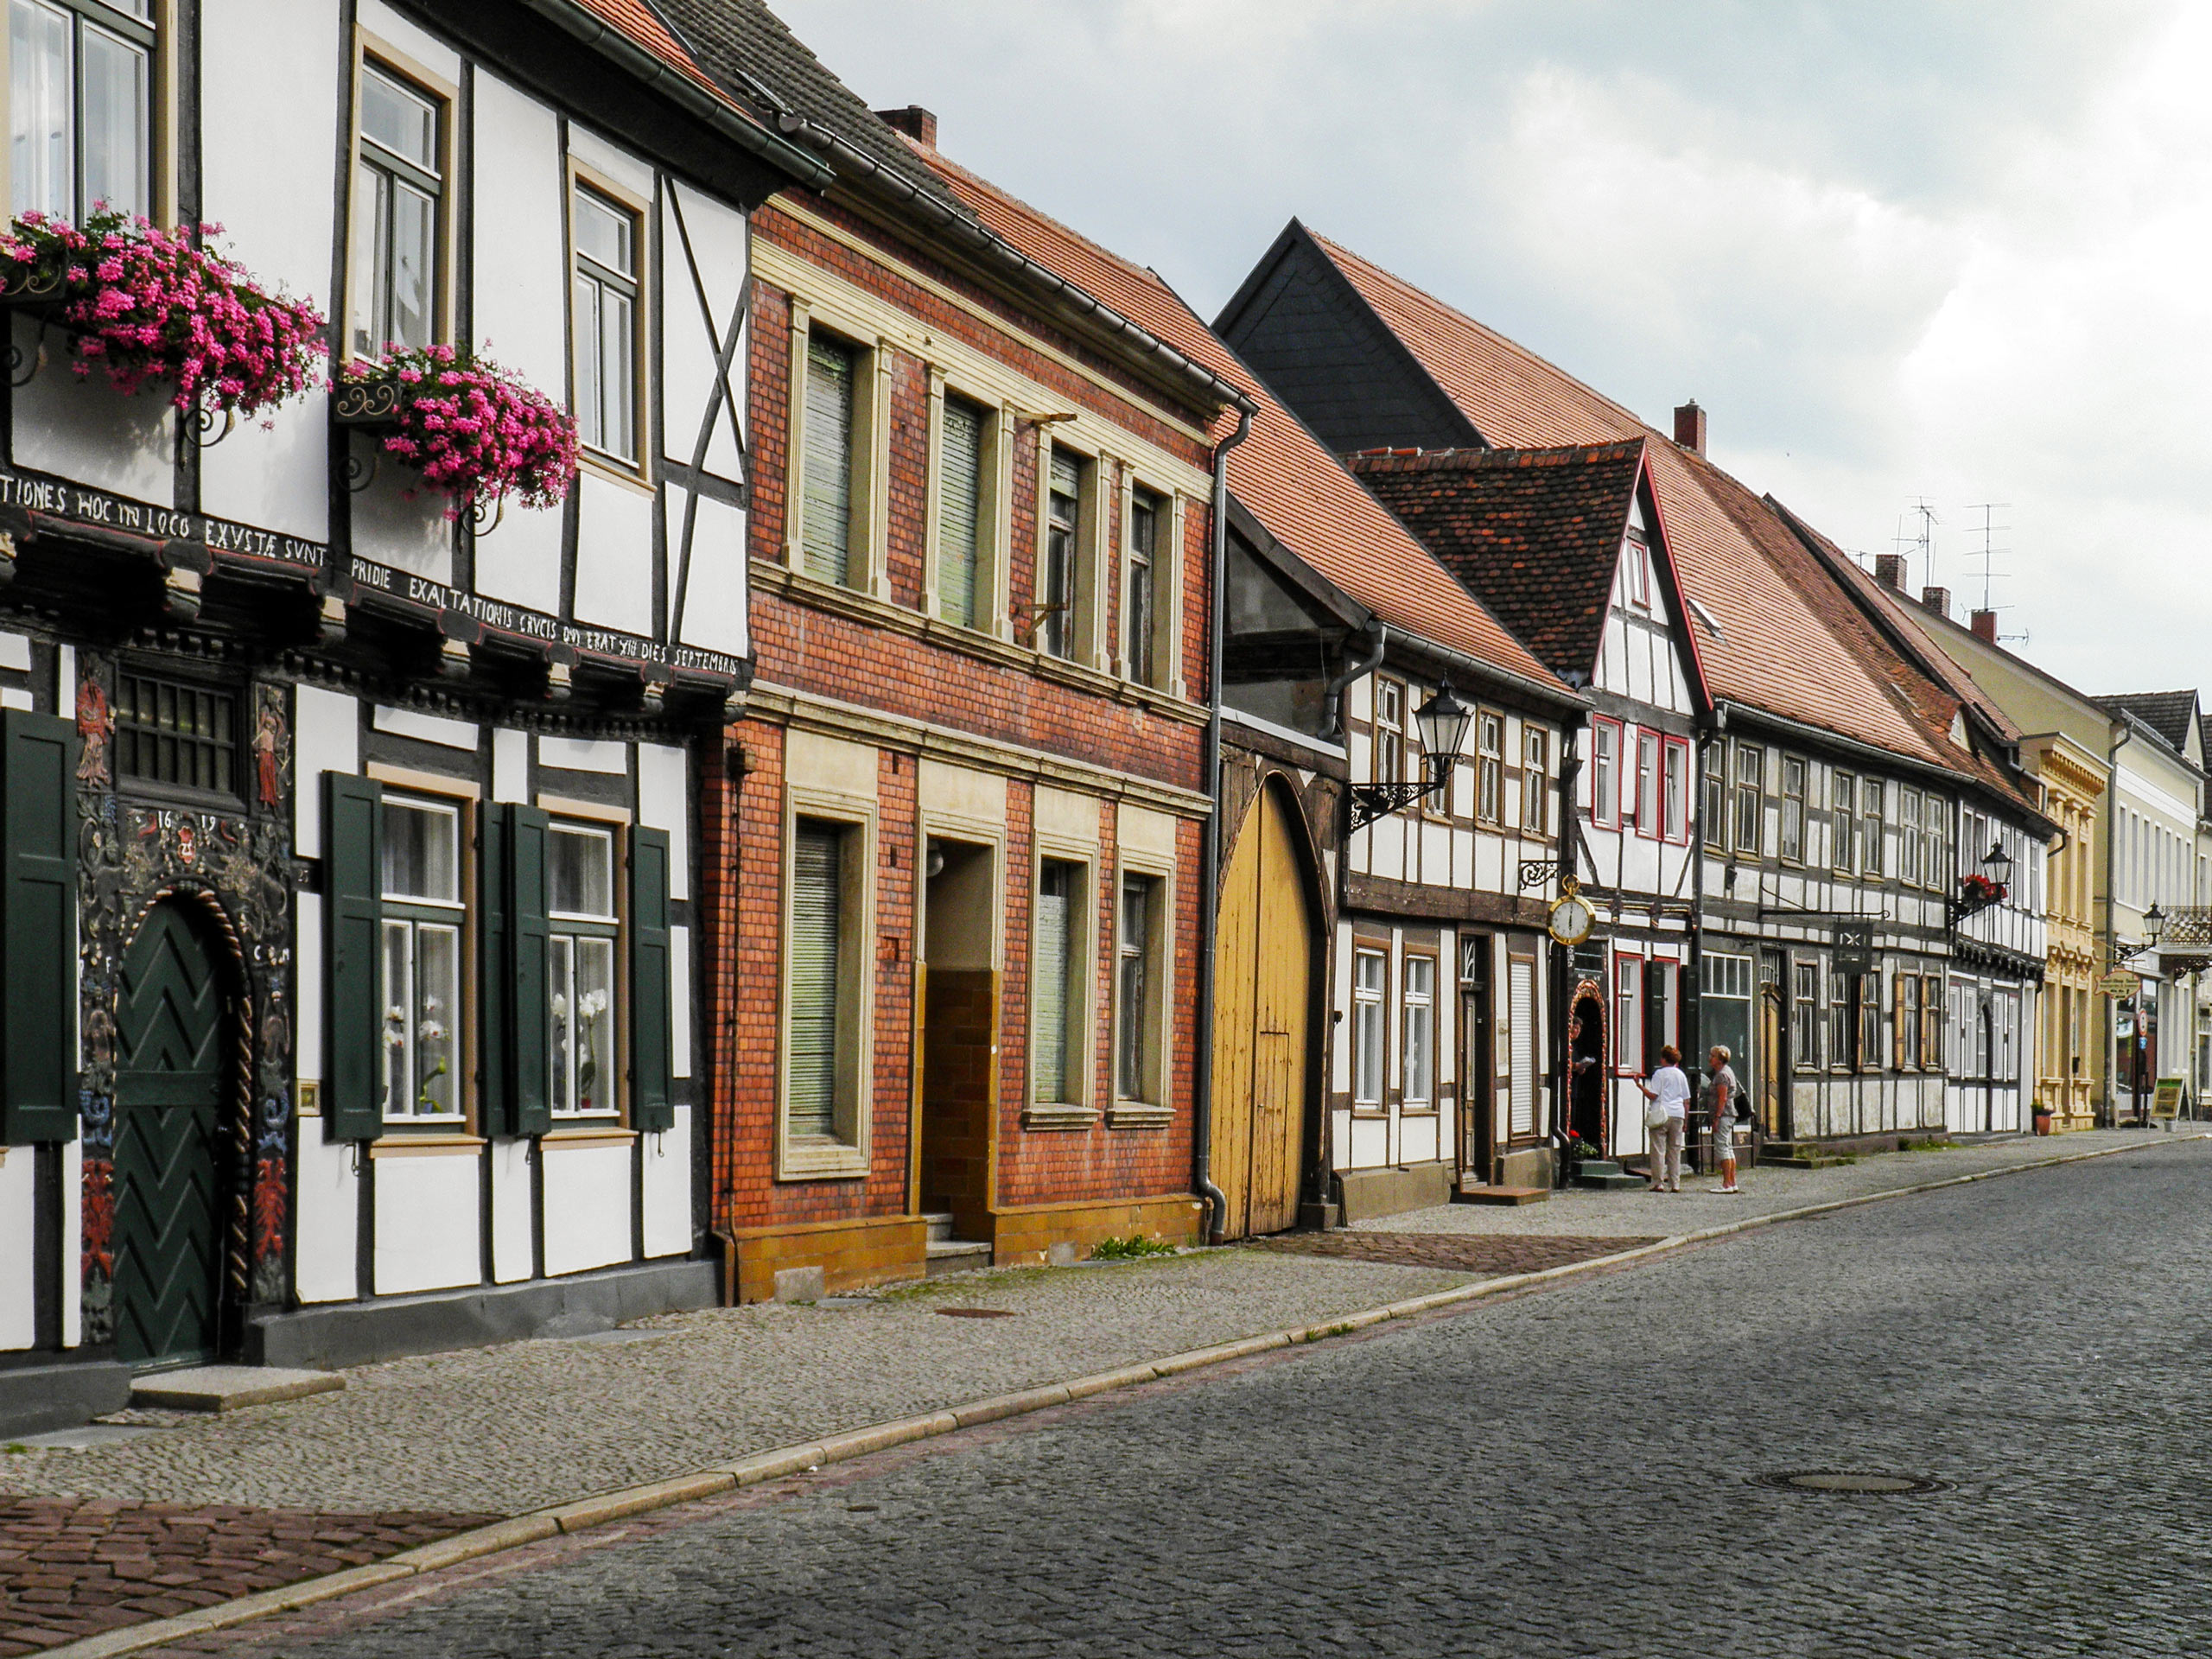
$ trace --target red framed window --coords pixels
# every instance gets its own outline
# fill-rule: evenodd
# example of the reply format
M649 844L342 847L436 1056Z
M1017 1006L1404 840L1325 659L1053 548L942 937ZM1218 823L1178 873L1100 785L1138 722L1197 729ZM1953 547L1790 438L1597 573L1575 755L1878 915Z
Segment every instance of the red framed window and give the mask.
M1691 766L1691 747L1688 740L1670 736L1664 739L1662 760L1663 834L1666 840L1687 845L1690 833L1688 809Z
M1636 773L1636 819L1639 833L1647 838L1660 838L1664 830L1664 811L1660 790L1660 734L1649 729L1638 728L1635 734Z

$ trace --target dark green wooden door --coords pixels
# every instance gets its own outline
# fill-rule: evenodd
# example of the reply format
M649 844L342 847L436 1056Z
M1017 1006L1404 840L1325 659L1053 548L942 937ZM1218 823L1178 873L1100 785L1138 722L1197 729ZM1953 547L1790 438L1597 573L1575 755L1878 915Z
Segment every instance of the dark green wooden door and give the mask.
M114 1287L118 1357L136 1364L175 1362L212 1356L218 1344L221 1264L222 987L216 963L186 910L173 901L156 906L126 953L119 997L115 1160Z

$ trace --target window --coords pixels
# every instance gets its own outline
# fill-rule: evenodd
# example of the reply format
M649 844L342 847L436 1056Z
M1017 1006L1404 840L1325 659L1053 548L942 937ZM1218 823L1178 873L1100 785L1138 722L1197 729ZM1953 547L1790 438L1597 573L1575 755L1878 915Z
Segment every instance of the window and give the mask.
M1847 975L1832 969L1828 976L1828 1007L1827 1011L1828 1063L1833 1067L1847 1067L1852 1063L1853 1013L1849 983Z
M1793 963L1793 1035L1794 1064L1796 1069L1814 1069L1821 1064L1820 1047L1821 1033L1819 1002L1820 967L1816 962L1802 961Z
M1160 531L1163 515L1160 499L1147 491L1135 490L1130 498L1128 575L1124 601L1128 677L1147 686L1158 684L1156 634L1159 624L1157 580Z
M1881 978L1878 973L1867 972L1855 976L1854 1000L1858 1014L1858 1042L1853 1058L1855 1069L1864 1071L1880 1070L1882 1010L1880 993Z
M610 1114L619 1109L615 962L618 926L613 895L614 836L610 830L556 821L550 828L547 847L549 931L548 979L550 1025L551 1109L556 1117Z
M1832 778L1831 850L1833 868L1840 874L1849 874L1853 868L1853 846L1855 835L1856 783L1853 774L1837 771Z
M1804 857L1806 820L1806 763L1798 757L1784 756L1783 762L1783 791L1780 817L1780 857L1786 861L1801 862Z
M1620 809L1619 789L1620 727L1615 722L1600 717L1593 719L1592 729L1592 752L1591 801L1592 823L1603 826L1618 825Z
M1658 789L1659 752L1660 745L1658 734L1640 728L1637 734L1636 810L1638 830L1647 837L1657 837L1664 832L1664 812Z
M1624 543L1623 556L1625 596L1629 604L1638 608L1648 609L1650 603L1650 581L1648 549L1641 538L1631 533Z
M1386 958L1381 951L1360 950L1355 952L1354 1002L1354 1105L1359 1109L1379 1109L1382 1103L1384 1061L1385 1013L1383 1003L1386 971Z
M1755 858L1764 856L1763 809L1764 750L1751 746L1738 746L1737 750L1736 808L1733 845L1738 852Z
M353 189L350 289L352 350L358 356L375 358L388 346L426 347L438 337L440 226L443 200L444 111L442 102L375 61L364 61L360 72L358 114L359 141Z
M938 614L944 620L969 629L980 626L979 575L983 561L982 542L986 413L980 406L949 395L943 400L937 497L938 570L937 582Z
M1522 829L1538 836L1548 836L1548 803L1550 796L1547 732L1524 724L1522 780Z
M1434 1105L1434 1004L1435 959L1428 957L1408 954L1403 959L1402 985L1402 1106L1408 1110L1427 1110Z
M234 798L239 793L236 695L231 691L125 671L118 671L113 716L117 776Z
M99 203L128 213L152 213L150 85L154 43L151 0L10 0L10 39L11 213L38 211L80 225Z
M637 349L639 328L639 220L631 210L580 184L574 190L572 221L575 261L572 327L575 361L575 404L580 440L584 445L631 466L639 458Z
M795 1137L837 1138L841 1101L857 1036L852 1017L850 982L858 978L846 933L852 920L845 898L848 826L802 817L795 826L791 859L786 1084L788 1130Z
M1950 804L1932 794L1923 798L1922 867L1926 887L1941 891L1948 890L1948 870L1950 841L1946 830L1950 820ZM1973 855L1977 862L1988 844L1986 838L1975 845Z
M1901 788L1898 793L1899 842L1898 880L1908 885L1918 885L1922 878L1922 836L1921 833L1922 798L1916 791Z
M1508 1036L1510 1059L1508 1085L1508 1135L1511 1140L1533 1136L1537 1131L1539 1044L1536 1026L1536 965L1534 958L1513 957L1508 962Z
M1668 841L1678 842L1688 842L1687 798L1690 747L1683 741L1669 737L1664 742L1662 821L1661 832Z
M1860 851L1861 874L1870 879L1881 879L1885 873L1885 787L1880 779L1863 779L1859 787L1859 805L1862 830Z
M1614 962L1613 1052L1615 1070L1624 1076L1638 1071L1643 1052L1643 964L1640 958L1617 952Z
M463 826L458 804L387 795L383 808L381 999L384 1007L382 1105L385 1121L455 1120L462 1114L456 1033L461 1007L461 933L465 918L460 864Z
M1900 1070L1917 1066L1921 1062L1922 1049L1921 1014L1921 979L1917 975L1901 973L1897 976L1895 995L1897 1030L1896 1043Z
M1499 823L1503 818L1503 721L1501 715L1484 710L1477 715L1476 815L1479 823Z
M1125 874L1122 880L1116 984L1116 1069L1117 1098L1135 1102L1157 1102L1159 1098L1153 998L1157 976L1155 931L1160 880L1153 875Z
M1037 575L1038 647L1056 658L1071 656L1075 637L1074 615L1077 594L1078 535L1084 479L1081 461L1069 453L1055 448L1051 456L1046 536L1042 566Z
M1923 976L1921 995L1922 1014L1918 1046L1918 1064L1923 1070L1940 1071L1943 1064L1942 1010L1944 982L1941 976Z
M1704 797L1702 822L1707 847L1714 850L1725 850L1727 842L1726 756L1725 746L1718 741L1707 744L1704 753Z
M1039 1103L1079 1103L1083 1095L1082 988L1077 975L1077 953L1083 929L1083 865L1050 858L1041 861L1037 892L1031 968L1033 1046L1032 1075L1033 1099Z
M1374 683L1375 713L1371 751L1371 778L1375 783L1402 781L1404 774L1404 723L1405 687L1396 681L1377 678Z
M849 583L857 353L842 343L810 330L808 336L804 413L801 523L804 569L807 575L842 587Z

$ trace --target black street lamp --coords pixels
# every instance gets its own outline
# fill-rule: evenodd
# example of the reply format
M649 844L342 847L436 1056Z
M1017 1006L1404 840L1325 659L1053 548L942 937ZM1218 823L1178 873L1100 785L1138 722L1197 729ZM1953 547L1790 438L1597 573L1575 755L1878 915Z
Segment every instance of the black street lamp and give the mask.
M2008 886L2012 868L2013 861L2000 841L1994 841L1982 860L1983 868L1992 880L2001 887Z
M2162 908L2154 902L2143 918L2146 940L2149 946L2154 949L2159 943L2167 918Z
M1357 829L1424 798L1445 791L1460 754L1475 711L1459 699L1447 681L1414 712L1423 750L1424 778L1414 782L1397 780L1351 785L1352 828Z

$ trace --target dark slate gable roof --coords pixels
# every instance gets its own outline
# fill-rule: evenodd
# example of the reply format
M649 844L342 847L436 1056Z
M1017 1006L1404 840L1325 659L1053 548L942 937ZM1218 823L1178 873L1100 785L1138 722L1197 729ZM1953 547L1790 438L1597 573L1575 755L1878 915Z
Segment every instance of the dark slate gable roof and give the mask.
M653 0L657 7L699 63L773 130L780 116L795 113L858 150L876 166L944 211L973 223L973 215L889 125L820 61L760 0ZM844 164L832 157L830 164L845 172Z
M2197 694L2193 689L2174 691L2114 695L2091 699L2111 712L2133 714L2178 753L2186 754L2191 719L2196 709Z
M1376 451L1347 456L1347 464L1376 497L1554 673L1588 676L1597 664L1622 542L1646 451L1642 439L1608 444L1520 450Z

